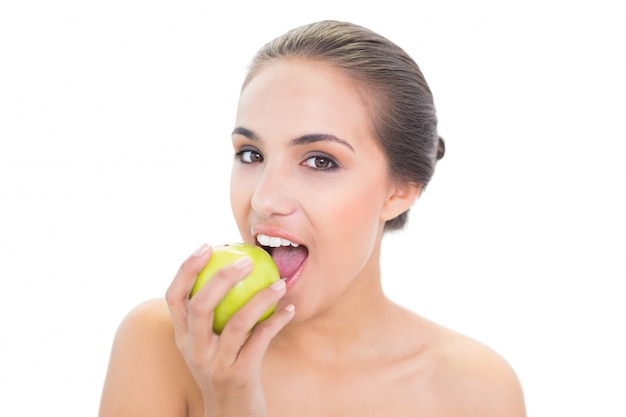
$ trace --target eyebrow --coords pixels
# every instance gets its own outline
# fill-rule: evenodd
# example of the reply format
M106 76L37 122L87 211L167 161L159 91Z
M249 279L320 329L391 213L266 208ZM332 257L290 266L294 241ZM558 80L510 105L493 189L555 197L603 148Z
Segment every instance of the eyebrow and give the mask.
M353 146L344 140L330 134L318 133L320 134L307 134L291 140L289 145L294 146L310 144L320 142L332 142L340 144L355 152ZM260 142L260 137L255 132L243 127L237 127L233 130L232 135L238 134L256 142Z

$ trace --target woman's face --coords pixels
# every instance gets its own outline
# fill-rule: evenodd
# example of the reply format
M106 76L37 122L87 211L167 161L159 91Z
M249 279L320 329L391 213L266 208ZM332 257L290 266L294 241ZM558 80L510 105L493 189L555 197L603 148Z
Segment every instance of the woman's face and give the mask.
M255 75L241 93L232 139L235 153L231 179L231 205L239 229L244 241L264 246L283 246L270 249L282 275L287 278L288 293L281 303L294 303L298 310L298 317L309 316L325 309L351 288L360 286L355 283L378 278L378 248L385 220L397 215L388 203L395 188L388 175L385 157L372 135L370 121L363 100L351 81L326 65L316 62L283 60L266 65Z

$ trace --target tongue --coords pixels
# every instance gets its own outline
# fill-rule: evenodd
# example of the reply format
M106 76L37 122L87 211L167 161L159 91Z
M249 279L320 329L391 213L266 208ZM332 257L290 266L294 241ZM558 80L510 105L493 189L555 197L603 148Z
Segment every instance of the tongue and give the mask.
M308 250L303 246L301 245L297 247L284 246L273 248L272 253L272 257L277 266L281 278L288 278L294 275L305 260L308 255Z

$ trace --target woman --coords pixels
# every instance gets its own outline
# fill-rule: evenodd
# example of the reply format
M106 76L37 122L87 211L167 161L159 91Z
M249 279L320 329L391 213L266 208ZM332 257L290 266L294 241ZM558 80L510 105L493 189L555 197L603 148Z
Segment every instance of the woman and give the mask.
M131 312L121 325L115 341L100 410L100 416L148 415L153 416L494 416L525 416L524 403L519 381L507 363L487 347L414 314L386 298L381 288L380 251L383 231L402 228L410 208L432 177L436 161L444 152L430 90L415 62L399 47L367 29L347 23L325 21L294 29L265 46L256 56L242 88L232 138L235 155L231 178L231 207L244 242L284 247L271 250L284 279L257 294L230 320L220 336L211 332L212 311L229 289L252 270L249 258L223 268L199 293L188 299L197 274L211 257L211 248L205 244L183 263L163 300L150 301ZM254 326L265 310L277 301L277 307L272 317ZM414 267L407 261L406 274L410 276Z

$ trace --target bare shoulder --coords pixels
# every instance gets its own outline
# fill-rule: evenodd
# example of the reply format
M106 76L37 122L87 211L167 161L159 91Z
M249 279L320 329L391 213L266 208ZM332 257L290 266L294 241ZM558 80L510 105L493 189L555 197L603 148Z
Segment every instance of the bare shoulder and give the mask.
M168 336L173 335L173 329L165 300L160 298L147 301L137 306L129 312L123 320L118 330L117 336L122 336L128 333L138 336L146 336L150 335L155 336Z
M509 363L499 354L487 346L475 340L429 321L426 325L432 338L427 355L433 362L431 386L437 393L436 398L443 398L450 415L477 416L485 417L494 416L524 417L526 413L522 389L519 379Z
M189 392L193 389L192 380L185 363L176 346L173 328L165 300L157 299L143 303L129 312L120 325L115 337L101 401L100 416L147 415L186 415Z

